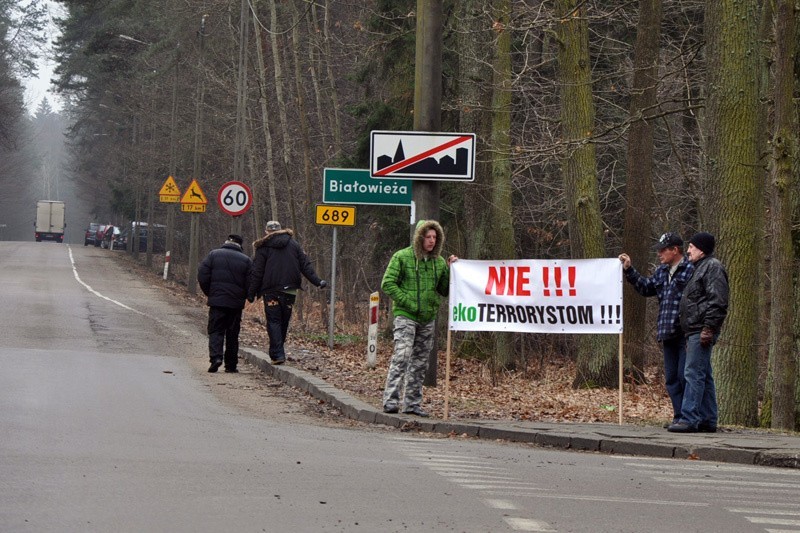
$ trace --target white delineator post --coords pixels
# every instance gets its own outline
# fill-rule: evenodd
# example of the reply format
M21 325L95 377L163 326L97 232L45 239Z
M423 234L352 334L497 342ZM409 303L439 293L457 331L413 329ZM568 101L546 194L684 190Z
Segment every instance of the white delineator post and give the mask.
M163 279L167 281L169 268L170 260L170 251L166 251L165 256L164 268L163 275Z
M368 368L374 368L376 364L378 328L379 292L375 292L370 295L369 318L368 333L367 364Z

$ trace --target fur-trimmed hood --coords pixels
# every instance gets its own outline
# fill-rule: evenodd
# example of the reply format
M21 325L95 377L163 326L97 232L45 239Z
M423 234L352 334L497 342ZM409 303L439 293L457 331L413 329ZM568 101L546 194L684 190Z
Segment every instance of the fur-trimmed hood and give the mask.
M419 260L424 260L433 259L440 256L442 250L444 245L444 233L440 224L434 220L420 220L417 224L413 239L412 245L415 257ZM434 248L430 253L426 253L423 248L424 236L431 229L435 229L437 236L436 244Z
M253 242L254 251L258 249L269 244L275 247L284 247L293 236L294 234L293 230L287 228L267 233L264 237L263 237ZM286 235L289 237L280 237Z

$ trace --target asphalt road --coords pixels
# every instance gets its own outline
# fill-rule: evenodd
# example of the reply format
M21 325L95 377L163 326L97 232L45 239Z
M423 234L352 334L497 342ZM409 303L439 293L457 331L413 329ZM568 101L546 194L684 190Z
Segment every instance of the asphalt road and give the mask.
M0 531L302 531L455 531L478 532L517 531L656 532L693 531L800 531L800 472L793 470L586 454L456 438L436 438L393 430L340 424L309 415L303 399L247 367L240 375L208 374L202 316L140 280L110 251L45 243L0 242L0 365Z

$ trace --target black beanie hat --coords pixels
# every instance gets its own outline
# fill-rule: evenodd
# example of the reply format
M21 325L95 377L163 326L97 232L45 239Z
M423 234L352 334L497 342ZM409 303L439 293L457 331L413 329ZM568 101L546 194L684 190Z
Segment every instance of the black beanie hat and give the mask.
M715 244L715 240L714 236L709 233L705 232L699 232L692 237L689 241L692 244L706 255L712 255L714 250Z
M243 243L243 239L240 235L236 234L231 234L228 236L228 240L240 245L240 247Z

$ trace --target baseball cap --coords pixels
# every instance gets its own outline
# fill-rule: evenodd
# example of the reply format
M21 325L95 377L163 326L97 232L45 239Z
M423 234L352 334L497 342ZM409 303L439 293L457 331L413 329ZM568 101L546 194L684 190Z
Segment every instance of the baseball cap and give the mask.
M681 238L679 234L671 232L663 233L653 248L658 251L660 251L666 248L676 246L682 247L684 243L683 239Z

